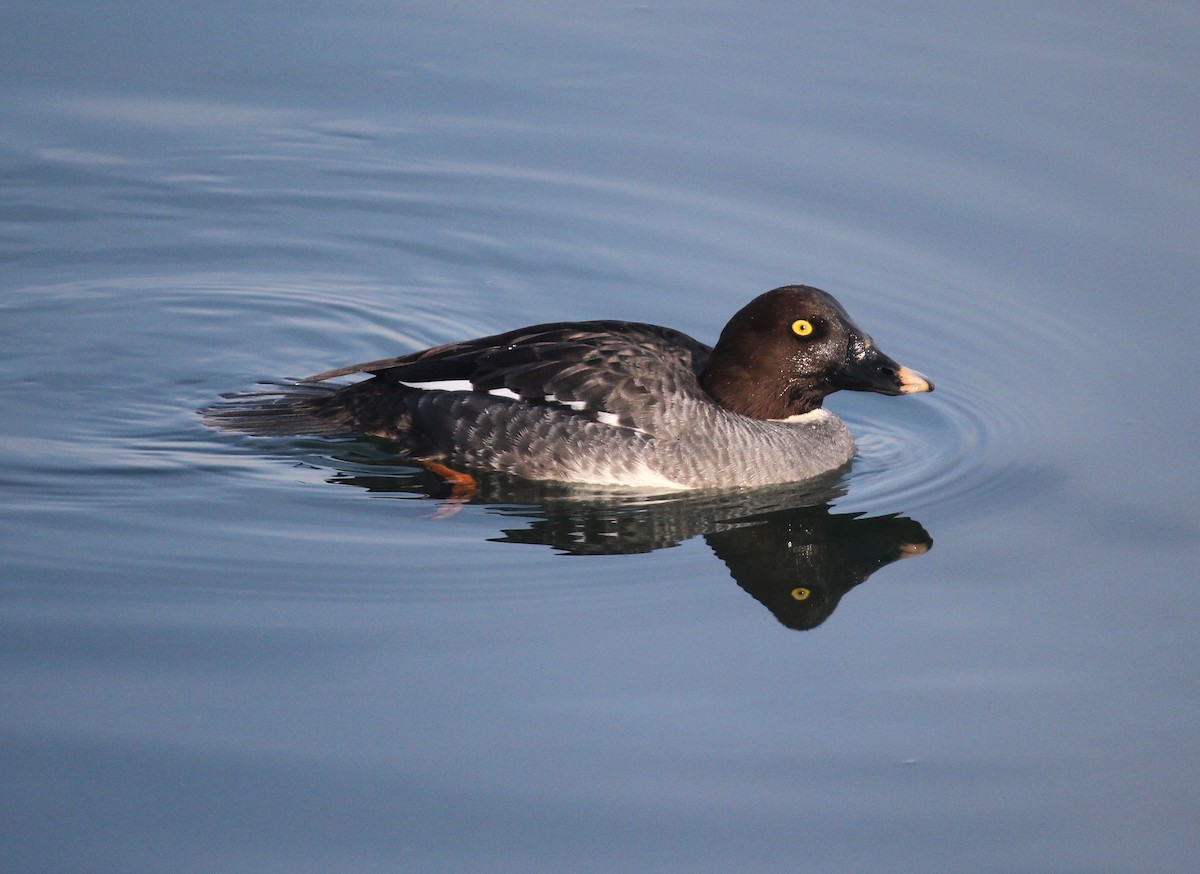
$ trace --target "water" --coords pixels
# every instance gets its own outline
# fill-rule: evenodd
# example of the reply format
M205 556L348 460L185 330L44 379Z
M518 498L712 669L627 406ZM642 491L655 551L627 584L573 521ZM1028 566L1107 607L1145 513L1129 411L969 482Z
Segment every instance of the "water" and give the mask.
M158 4L9 4L0 15L0 368L0 781L0 864L9 871L728 870L1191 871L1197 851L1197 478L1192 437L1200 412L1189 374L1197 309L1197 13L1187 4L832 5L767 3L626 5ZM247 440L207 431L194 412L224 392L536 321L618 317L672 325L709 342L750 296L791 281L829 289L889 355L932 376L938 392L917 398L833 397L861 443L853 471L838 483L731 494L620 497L493 481L467 506L369 441Z

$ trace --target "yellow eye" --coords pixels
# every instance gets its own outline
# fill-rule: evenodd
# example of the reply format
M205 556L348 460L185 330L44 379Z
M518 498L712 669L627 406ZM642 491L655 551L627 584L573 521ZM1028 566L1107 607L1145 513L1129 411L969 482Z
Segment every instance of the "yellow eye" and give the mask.
M811 335L814 329L810 321L801 319L795 321L791 324L791 328L794 333L799 336L804 337Z
M801 601L806 600L811 594L810 590L806 588L801 587L793 590L790 593L794 600Z

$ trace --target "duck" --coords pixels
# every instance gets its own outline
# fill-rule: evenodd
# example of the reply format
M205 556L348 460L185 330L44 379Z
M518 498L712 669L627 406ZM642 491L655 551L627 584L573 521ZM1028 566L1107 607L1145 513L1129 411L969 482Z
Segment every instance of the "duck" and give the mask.
M420 465L458 488L471 486L479 474L497 473L525 479L624 489L659 490L756 487L809 480L846 469L857 451L847 424L822 406L825 398L840 389L894 396L933 391L931 380L885 355L830 293L806 285L788 285L760 294L734 314L711 347L678 330L645 323L612 320L547 323L330 370L265 390L224 396L225 401L201 411L205 423L218 429L252 435L370 436L391 442L400 458ZM360 376L350 384L334 380Z

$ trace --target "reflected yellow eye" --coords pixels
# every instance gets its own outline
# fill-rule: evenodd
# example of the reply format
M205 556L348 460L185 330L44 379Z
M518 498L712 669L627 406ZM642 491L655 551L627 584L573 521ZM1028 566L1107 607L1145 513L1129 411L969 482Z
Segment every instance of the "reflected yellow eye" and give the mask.
M800 601L806 600L810 595L811 593L809 589L801 587L792 590L790 594L795 600Z
M794 321L791 325L792 331L797 335L803 337L811 335L814 329L810 321L801 319Z

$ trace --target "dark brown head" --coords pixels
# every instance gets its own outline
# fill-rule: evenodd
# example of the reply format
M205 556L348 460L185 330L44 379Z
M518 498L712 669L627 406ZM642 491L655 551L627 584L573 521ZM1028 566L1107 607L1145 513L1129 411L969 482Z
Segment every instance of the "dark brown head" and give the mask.
M920 374L899 365L876 348L870 336L857 327L839 303L829 293L807 286L785 286L761 295L735 314L723 331L701 376L701 385L718 403L736 412L761 419L782 419L820 408L825 396L841 389L876 392L888 395L933 391L933 384Z

